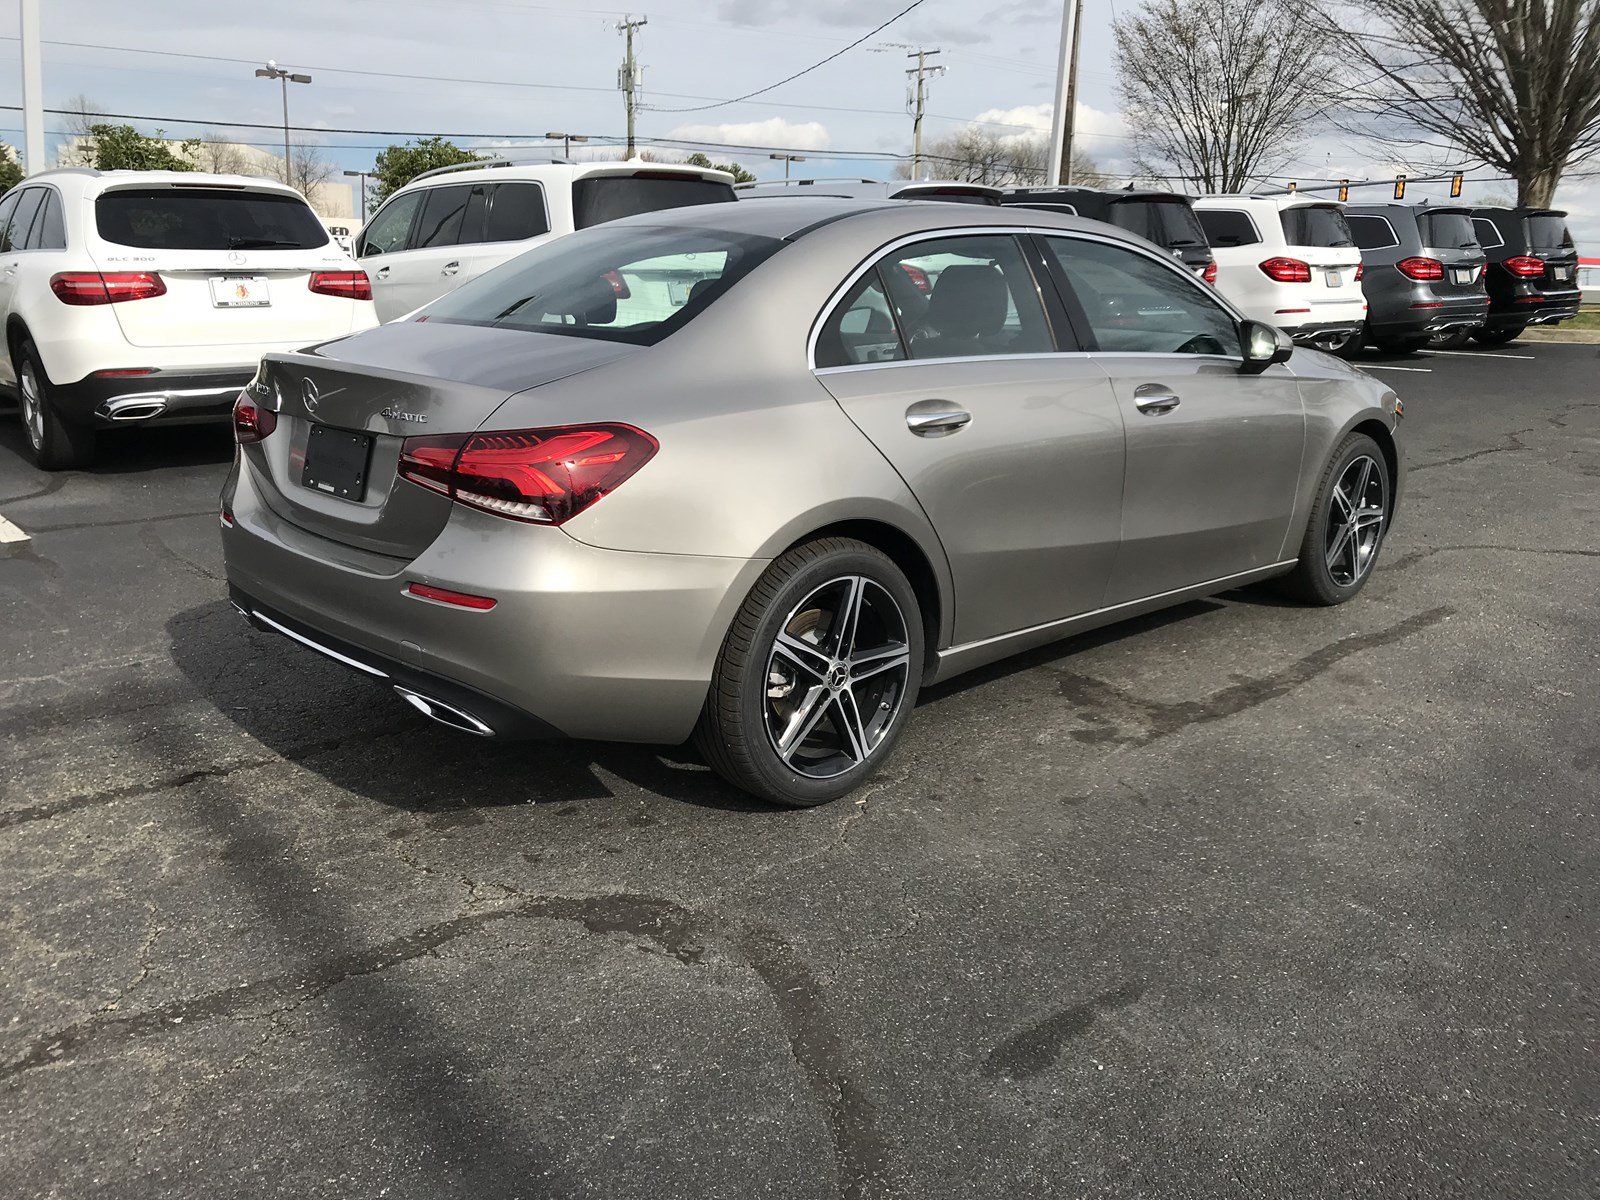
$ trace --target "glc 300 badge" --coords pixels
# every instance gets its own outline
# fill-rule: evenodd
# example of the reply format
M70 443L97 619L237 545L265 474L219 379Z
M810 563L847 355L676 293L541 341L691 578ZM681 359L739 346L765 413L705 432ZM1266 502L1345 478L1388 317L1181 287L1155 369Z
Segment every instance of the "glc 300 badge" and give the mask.
M380 415L389 420L394 421L418 423L426 423L427 419L426 415L409 413L402 410L396 406L392 406L382 411Z

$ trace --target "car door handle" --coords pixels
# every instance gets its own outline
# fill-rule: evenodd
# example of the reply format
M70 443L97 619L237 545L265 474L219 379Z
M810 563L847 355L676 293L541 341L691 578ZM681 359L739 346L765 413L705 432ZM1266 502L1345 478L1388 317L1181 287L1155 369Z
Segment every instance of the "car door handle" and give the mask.
M934 437L951 434L965 427L972 419L971 413L956 407L951 403L939 400L927 400L911 405L906 411L906 422L911 432L919 436Z
M386 265L377 270L373 277L378 280L386 279L390 273L391 267Z
M441 271L441 275L450 276L457 274L460 268L460 261L454 261L445 264Z
M1135 406L1140 412L1152 415L1160 415L1171 411L1180 405L1180 397L1162 384L1146 384L1138 387L1134 393Z

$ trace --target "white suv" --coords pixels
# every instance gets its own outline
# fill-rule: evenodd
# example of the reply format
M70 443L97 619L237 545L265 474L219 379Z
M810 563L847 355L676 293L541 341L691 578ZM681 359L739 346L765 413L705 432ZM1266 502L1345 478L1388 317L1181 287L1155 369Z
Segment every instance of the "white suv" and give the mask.
M357 242L356 257L371 278L380 321L395 320L444 295L471 278L557 236L614 219L657 210L735 200L731 174L713 169L632 161L602 163L517 163L506 161L463 164L423 173L388 197L365 226Z
M266 351L297 349L375 326L368 281L334 242L299 192L265 179L193 173L63 169L33 175L0 198L0 309L9 353L0 356L0 383L16 389L31 453L46 470L84 465L92 455L96 430L137 422L224 422Z
M1362 258L1338 203L1295 196L1229 195L1201 196L1193 207L1212 247L1217 266L1216 287L1249 318L1282 328L1296 341L1348 356L1360 347L1367 306L1362 287Z

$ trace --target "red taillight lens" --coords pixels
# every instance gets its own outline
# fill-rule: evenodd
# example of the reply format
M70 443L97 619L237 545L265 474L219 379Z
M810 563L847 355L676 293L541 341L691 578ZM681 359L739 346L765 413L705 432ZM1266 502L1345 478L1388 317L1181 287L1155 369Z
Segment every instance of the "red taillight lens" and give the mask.
M462 504L514 520L560 525L613 491L654 456L659 444L645 432L621 423L406 439L400 456L399 475Z
M339 271L335 272L313 272L308 281L309 290L313 293L354 300L369 301L373 298L370 280L364 271Z
M1357 265L1354 277L1355 281L1359 282L1363 280L1364 276L1364 263Z
M165 283L159 275L145 272L65 272L53 275L49 284L57 299L66 304L76 306L102 305L156 297L167 293Z
M1284 257L1272 257L1260 263L1259 267L1267 276L1275 281L1287 283L1310 283L1312 277L1309 265L1302 261Z
M1212 285L1216 283L1218 276L1218 269L1217 264L1213 261L1206 265L1202 274L1203 281Z
M236 442L242 444L260 442L276 429L277 415L273 410L259 406L244 393L236 401L233 411L233 425Z
M605 272L603 277L611 287L614 295L618 300L631 298L631 290L624 277L619 270Z
M926 294L931 292L931 285L928 275L923 269L908 263L901 263L900 267L913 285L920 292Z
M1525 278L1543 277L1545 270L1546 263L1537 257L1529 256L1513 256L1505 260L1503 264L1508 271L1517 276Z
M1444 265L1440 260L1424 257L1411 257L1399 261L1396 265L1397 269L1408 278L1417 281L1436 281L1443 280L1445 275Z

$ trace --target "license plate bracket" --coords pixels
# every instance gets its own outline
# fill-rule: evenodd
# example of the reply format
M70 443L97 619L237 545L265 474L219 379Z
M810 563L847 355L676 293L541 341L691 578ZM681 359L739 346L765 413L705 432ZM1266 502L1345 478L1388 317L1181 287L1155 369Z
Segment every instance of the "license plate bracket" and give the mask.
M242 308L267 307L271 305L270 290L266 276L225 275L212 277L209 282L213 306L217 308Z
M304 487L349 500L360 501L365 496L373 439L371 435L315 425L309 431L301 482Z
M1326 272L1326 286L1330 288L1338 288L1342 286L1343 280L1343 276L1341 272L1336 270L1330 270Z
M1475 268L1452 268L1451 273L1452 283L1459 286L1469 285L1474 282L1477 272Z

